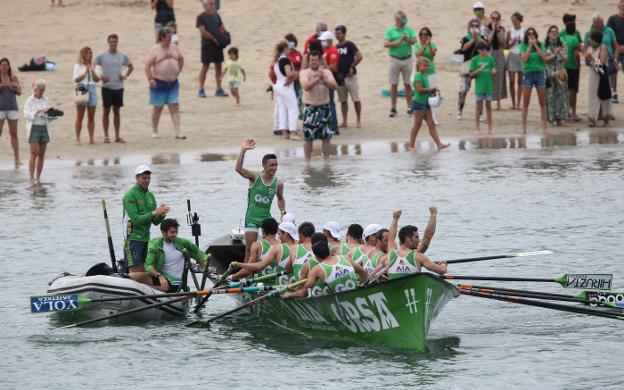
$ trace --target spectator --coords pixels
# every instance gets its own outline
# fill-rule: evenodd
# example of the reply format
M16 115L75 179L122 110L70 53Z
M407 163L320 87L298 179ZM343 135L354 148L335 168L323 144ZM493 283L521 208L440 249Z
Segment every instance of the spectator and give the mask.
M474 17L478 19L480 24L480 34L485 37L487 37L491 31L489 27L491 23L490 19L486 16L485 11L485 7L483 3L478 1L473 4L473 13Z
M614 55L615 61L619 63L620 68L624 70L624 0L620 0L618 4L618 13L610 16L607 22L607 26L615 32L618 51ZM617 86L617 71L612 74L611 83L613 92L612 103L618 103Z
M64 6L62 2L62 0L58 0L57 5L61 7L65 7ZM55 0L51 0L51 6L55 6Z
M319 37L321 33L327 31L327 23L323 22L324 21L320 21L315 24L315 33L308 37L305 42L304 45L303 54L307 54L311 51L310 44L313 41L318 40Z
M512 110L521 109L522 84L523 74L522 62L520 55L519 47L523 40L524 36L524 30L521 26L523 19L523 15L517 12L512 14L511 21L513 26L514 27L507 32L506 45L509 49L506 63L509 74L509 81L510 93L512 101Z
M545 50L544 44L539 42L537 32L532 26L526 30L523 42L520 46L520 50L524 74L523 83L522 130L522 134L526 134L526 127L532 88L535 87L538 95L538 101L540 106L542 127L543 132L547 132L547 117L545 95L545 85L544 62L547 57Z
M471 59L478 54L476 50L476 44L480 42L487 44L486 37L481 35L481 27L479 19L473 17L468 24L467 35L462 38L460 51L463 55L464 61L460 69L460 87L458 95L458 106L457 119L462 120L463 111L465 104L466 95L470 89L471 81L469 68Z
M585 54L585 63L590 68L589 72L588 101L588 118L590 127L595 127L600 113L602 113L602 117L605 127L609 122L613 118L611 114L611 92L608 83L607 65L608 61L608 47L604 44L605 39L601 30L596 29L590 33L587 48Z
M488 26L488 41L490 45L490 53L494 59L496 64L496 72L491 74L494 74L493 83L493 87L492 100L496 100L496 109L500 111L501 107L500 101L507 98L505 62L505 58L504 51L506 43L506 30L501 24L501 14L497 11L491 12L490 19L491 22Z
M546 75L548 79L546 96L549 122L558 126L562 125L564 120L568 120L570 115L569 103L567 93L567 74L565 68L567 60L568 51L565 43L560 39L558 27L554 25L549 28L547 37L545 41L545 46L548 59L545 64Z
M281 41L276 45L273 58L273 71L276 76L276 81L273 88L276 95L277 117L278 128L285 139L289 139L291 133L296 133L296 127L299 114L296 95L294 87L294 79L298 76L298 72L294 71L293 65L288 57L289 50L287 41Z
M335 36L339 43L336 45L339 55L339 72L344 78L344 85L339 86L338 93L339 100L341 104L342 120L340 127L348 127L348 94L353 102L356 115L356 127L361 128L361 103L359 93L359 86L356 67L362 61L363 57L357 46L352 42L346 39L346 26L340 25L335 28Z
M407 26L407 15L402 11L397 11L394 15L395 24L385 30L384 37L384 47L388 48L389 62L389 82L391 86L391 108L389 116L394 118L397 114L396 106L399 78L403 78L408 115L412 115L412 92L410 83L412 71L414 67L414 62L412 54L412 45L418 40L413 29Z
M416 65L416 71L414 79L414 87L413 104L412 106L414 113L413 125L411 130L409 143L406 150L415 150L415 144L416 138L422 124L423 120L425 120L429 129L430 134L436 144L438 151L449 147L451 144L443 144L440 140L432 117L428 98L438 93L438 88L429 86L426 74L429 61L426 57L418 57Z
M493 81L497 73L496 64L495 60L492 55L488 54L488 49L487 44L483 42L479 42L476 46L478 55L472 58L470 68L470 77L475 79L475 95L476 99L475 114L475 118L476 134L480 134L480 116L483 109L483 103L485 102L486 113L488 126L488 133L493 135L491 102L493 94Z
M86 109L88 118L88 125L89 144L95 144L94 133L95 119L95 113L97 105L97 98L96 83L100 80L100 76L93 61L92 49L85 46L80 50L79 54L78 63L73 66L73 78L77 88L86 89L88 94L88 100L85 105L81 104L76 104L77 113L75 123L75 144L80 146L81 142L80 135L82 127L82 123Z
M175 24L175 16L173 7L174 5L174 0L151 0L151 8L156 11L154 28L155 26L155 40L157 44L159 41L159 31L173 21Z
M317 40L311 40L309 44L310 48L308 52L308 53L303 55L301 68L303 69L307 69L309 67L308 62L308 57L309 52L314 51L316 51L320 53L323 53L324 49L322 45L320 40L316 39ZM321 57L321 65L322 67L326 67L326 63L323 57Z
M19 149L17 131L19 115L19 110L16 96L21 95L21 87L18 78L12 72L9 60L3 57L0 61L0 136L1 136L5 120L8 121L9 130L14 158L14 162L16 167L22 164L19 157Z
M607 68L606 72L609 76L617 72L619 68L619 64L615 58L615 54L620 51L616 36L614 30L604 24L604 19L600 14L596 13L592 15L592 25L585 35L584 40L585 45L588 45L591 32L596 31L602 32L603 41L602 41L608 52L608 60L606 64ZM615 92L614 85L612 84L613 78L610 81L613 98L615 101L617 98Z
M562 17L566 28L560 32L560 37L567 48L567 59L565 66L567 77L568 100L571 110L572 120L576 122L580 121L580 118L577 114L577 94L579 89L580 69L580 52L582 40L575 24L576 15L566 14Z
M172 32L166 27L160 31L160 42L151 49L146 58L145 71L149 84L150 92L149 102L153 107L151 118L152 124L152 138L158 138L158 125L163 108L167 104L173 124L175 133L175 139L186 139L180 129L179 94L179 86L178 77L182 70L184 65L184 60L182 55L179 50L177 45L171 44L171 38Z
M202 66L199 76L199 97L206 97L204 86L206 77L211 63L214 63L215 69L215 74L216 88L215 96L222 97L228 97L228 94L222 89L221 82L222 64L224 60L223 49L222 43L218 40L219 30L223 25L222 21L216 9L215 0L202 0L204 11L197 16L196 21L196 26L199 30L201 38L201 58Z
M423 57L428 58L427 76L429 87L434 88L438 86L434 59L437 52L437 45L431 41L432 37L432 32L427 26L420 29L418 36L420 41L415 43L414 48L414 53L417 59ZM434 107L430 107L432 117L435 124L438 124Z
M231 94L236 98L236 104L239 105L240 101L239 89L242 75L242 80L246 82L246 75L244 69L238 60L239 54L238 48L232 46L228 51L228 55L229 59L225 63L224 69L221 78L223 79L228 72L229 72L228 82Z
M340 74L339 76L339 54L337 49L333 44L333 40L334 36L332 32L328 31L324 31L319 37L323 50L323 58L326 66L332 73L338 85L344 84L344 80ZM335 92L333 89L329 89L331 120L331 129L337 136L339 133L337 115L335 104Z
M338 86L330 70L321 68L321 53L316 51L311 51L308 56L310 67L300 72L300 81L304 92L303 97L304 107L303 118L304 150L306 161L310 161L312 150L312 144L315 139L322 139L322 149L325 160L329 159L331 144L331 140L333 133L330 128L331 116L329 104L329 89L337 89Z
M123 107L124 80L127 79L134 69L129 57L124 53L117 50L118 44L118 35L112 34L107 37L108 46L108 50L98 55L95 60L95 64L100 66L102 71L101 79L103 82L101 92L103 103L103 121L104 143L109 143L109 116L112 106L114 120L115 136L115 142L122 143L126 142L120 136L120 108ZM123 70L124 66L127 68L124 74Z
M289 50L288 57L292 65L295 72L297 72L297 76L294 81L294 86L297 97L298 105L300 116L303 109L302 102L302 92L301 87L299 81L298 73L302 67L302 55L296 48L298 44L298 41L295 35L291 33L287 33L284 38L287 42Z
M26 120L26 126L30 150L29 169L30 180L32 184L39 184L47 145L50 139L48 128L48 115L47 113L50 108L48 101L44 94L46 88L46 84L44 80L40 79L33 84L34 93L27 98L24 107L24 116Z

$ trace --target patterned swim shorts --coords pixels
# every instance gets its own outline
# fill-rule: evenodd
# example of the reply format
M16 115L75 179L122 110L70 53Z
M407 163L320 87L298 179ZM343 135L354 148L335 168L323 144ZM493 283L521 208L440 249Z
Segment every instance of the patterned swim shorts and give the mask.
M331 114L330 103L320 106L316 106L304 104L303 113L303 132L304 140L311 141L318 139L326 140L331 139L334 133L330 128L331 120Z

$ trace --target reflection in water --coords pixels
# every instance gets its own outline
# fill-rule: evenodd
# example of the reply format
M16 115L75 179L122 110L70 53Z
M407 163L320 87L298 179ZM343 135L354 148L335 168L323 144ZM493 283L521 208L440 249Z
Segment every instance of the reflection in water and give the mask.
M53 203L53 199L48 197L48 186L53 187L53 184L45 184L41 183L37 184L31 186L32 209L39 210L44 209L48 207Z
M169 164L180 165L180 154L178 153L161 153L163 154L159 154L152 156L151 161L152 165L158 165Z
M514 149L524 149L527 147L526 138L527 137L520 136L516 137L480 137L475 139L461 140L459 143L459 150L478 149L507 149L505 148Z
M319 193L321 188L328 188L337 187L339 183L338 182L337 177L333 172L330 164L324 164L322 168L319 168L311 166L306 166L303 171L303 178L304 182L309 189Z
M618 144L618 133L614 131L606 129L598 129L589 133L589 144Z
M205 162L224 161L234 159L237 157L235 156L232 159L232 155L228 155L215 153L202 153L199 158L201 162Z
M541 146L542 148L558 146L577 146L577 138L576 133L560 133L558 134L548 134L544 135L541 139Z

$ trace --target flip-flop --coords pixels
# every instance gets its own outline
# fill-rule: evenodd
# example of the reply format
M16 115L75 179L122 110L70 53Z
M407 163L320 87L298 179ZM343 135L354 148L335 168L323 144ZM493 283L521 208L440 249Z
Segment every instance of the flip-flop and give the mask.
M175 136L175 139L185 140L187 137L185 136Z

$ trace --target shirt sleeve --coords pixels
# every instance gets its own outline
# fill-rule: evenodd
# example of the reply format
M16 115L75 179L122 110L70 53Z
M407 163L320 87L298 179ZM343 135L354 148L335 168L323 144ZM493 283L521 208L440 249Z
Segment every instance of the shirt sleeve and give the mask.
M27 98L27 99L24 105L23 111L25 118L31 121L34 120L36 110L33 109L33 97L32 95Z
M475 71L478 67L476 63L477 56L476 56L472 58L471 61L469 69L470 73L471 72Z
M102 64L102 54L98 54L100 55L96 56L94 63L101 66Z
M159 218L152 215L151 210L143 214L139 214L138 209L136 203L136 199L130 195L124 196L122 201L124 209L126 213L131 221L133 225L148 225L152 222L154 218Z
M84 74L84 70L82 65L78 64L75 64L73 68L73 73L72 80L74 80L78 77L83 75Z
M359 52L359 48L352 42L350 42L350 45L353 53L355 56L355 53Z
M205 28L205 26L202 20L201 15L201 14L197 16L196 21L196 28L198 28L202 26L204 26Z
M154 242L155 241L150 241L148 245L148 249L144 265L144 268L145 272L148 272L154 268L156 252L156 246Z
M124 54L123 61L123 66L128 66L132 63L131 62L129 58L128 55Z
M391 42L391 40L390 29L386 29L384 33L384 40L387 41Z

